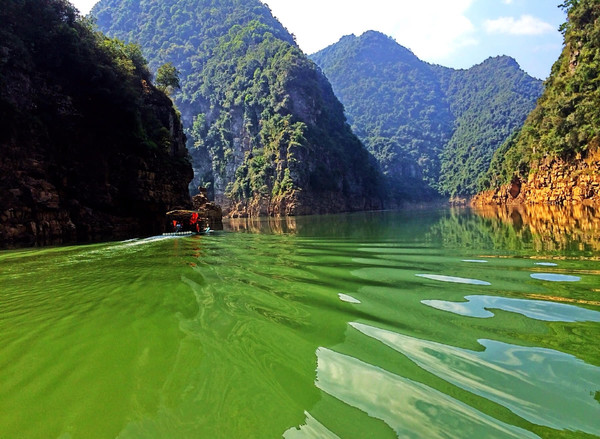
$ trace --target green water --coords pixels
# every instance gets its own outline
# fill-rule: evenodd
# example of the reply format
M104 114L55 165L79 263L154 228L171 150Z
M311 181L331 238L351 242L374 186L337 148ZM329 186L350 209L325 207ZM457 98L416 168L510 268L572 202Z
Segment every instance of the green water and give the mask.
M410 213L385 212L230 224L230 230L207 236L147 239L95 245L0 252L0 438L390 438L600 438L600 255L592 240L598 229L565 239L537 234L520 222L517 226L466 211L421 210Z

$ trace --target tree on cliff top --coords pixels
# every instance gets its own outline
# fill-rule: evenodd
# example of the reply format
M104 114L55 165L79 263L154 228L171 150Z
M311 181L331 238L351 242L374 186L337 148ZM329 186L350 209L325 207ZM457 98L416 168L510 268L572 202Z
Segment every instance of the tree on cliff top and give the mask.
M170 62L168 62L159 67L157 70L155 78L155 82L158 89L164 92L169 92L169 94L176 89L180 89L180 79L179 77L180 73L174 65Z

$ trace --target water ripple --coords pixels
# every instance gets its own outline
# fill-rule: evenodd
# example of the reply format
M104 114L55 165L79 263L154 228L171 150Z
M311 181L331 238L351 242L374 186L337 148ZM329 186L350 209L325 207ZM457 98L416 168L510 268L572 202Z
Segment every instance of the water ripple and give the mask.
M585 321L600 322L600 312L590 310L572 305L539 300L520 299L480 295L471 295L464 297L468 302L455 302L439 300L421 300L422 303L437 309L454 313L460 315L471 317L486 318L492 317L495 315L487 309L500 309L506 311L518 313L533 319L545 321L568 322L581 322Z
M317 353L318 360L316 385L323 391L348 404L361 410L370 416L384 421L400 438L422 438L437 439L448 438L448 431L470 431L471 437L500 438L537 438L534 434L499 421L455 399L424 384L394 374L375 366L326 348L318 348Z
M557 274L551 273L534 273L529 276L534 279L539 280L554 282L577 282L581 280L581 278L577 276Z
M587 364L573 356L550 349L518 346L491 340L478 340L485 350L480 352L454 347L435 342L420 339L359 323L350 323L354 328L367 336L377 340L405 355L423 369L461 388L500 404L533 423L561 430L578 430L600 436L600 406L593 396L600 382L600 368Z
M443 275L427 274L416 274L415 276L437 281L446 282L466 284L488 286L492 284L490 282L474 279L456 277Z
M361 301L349 295L341 293L339 293L338 296L339 297L341 301L353 304L359 304L362 302Z

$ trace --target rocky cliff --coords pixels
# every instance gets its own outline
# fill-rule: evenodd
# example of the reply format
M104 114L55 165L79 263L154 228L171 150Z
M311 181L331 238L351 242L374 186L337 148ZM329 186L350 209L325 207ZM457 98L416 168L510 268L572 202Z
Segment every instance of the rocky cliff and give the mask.
M559 158L548 158L540 162L534 171L530 173L526 180L515 176L510 184L503 185L496 189L483 192L474 197L471 202L474 206L480 206L488 204L505 204L509 205L522 204L549 204L556 205L579 204L600 204L600 151L595 151L587 154L585 158L577 157L571 161Z
M0 12L0 168L0 246L38 245L130 237L159 233L164 225L164 214L168 209L191 206L187 185L192 177L182 126L169 98L151 85L148 70L137 48L107 38L93 31L68 3L58 0L49 0L44 2L7 0Z
M564 35L564 48L547 81L542 95L520 131L497 151L488 173L488 185L491 189L475 198L474 203L545 203L549 204L594 203L599 201L598 191L600 185L600 84L600 4L595 0L564 1L563 7L568 11L568 20L562 27Z

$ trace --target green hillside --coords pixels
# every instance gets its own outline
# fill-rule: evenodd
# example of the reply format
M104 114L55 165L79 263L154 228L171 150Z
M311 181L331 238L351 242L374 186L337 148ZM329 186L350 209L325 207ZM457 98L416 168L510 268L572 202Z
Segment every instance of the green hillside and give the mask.
M542 83L521 70L518 64L513 58L502 56L489 59L467 70L456 70L444 68L436 68L452 112L455 117L455 130L450 140L445 146L441 156L440 190L447 195L470 195L477 192L495 152L514 132L520 128L542 91Z
M174 96L193 141L192 153L196 177L193 184L208 186L218 202L224 205L226 212L243 215L312 213L366 209L379 206L378 171L363 146L347 125L342 107L322 73L298 48L292 37L272 15L268 7L257 0L180 0L150 1L103 0L91 11L101 29L112 36L139 43L154 69L166 62L171 62L179 69L182 87Z
M388 177L391 191L401 198L406 197L420 198L424 194L435 195L431 188L436 188L440 170L440 156L443 146L449 141L453 128L453 117L435 72L408 50L398 44L392 39L378 32L370 31L357 38L353 35L344 37L337 43L311 56L323 70L332 83L335 92L344 105L350 123L354 131L378 160L384 173Z

